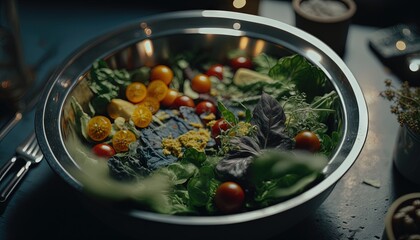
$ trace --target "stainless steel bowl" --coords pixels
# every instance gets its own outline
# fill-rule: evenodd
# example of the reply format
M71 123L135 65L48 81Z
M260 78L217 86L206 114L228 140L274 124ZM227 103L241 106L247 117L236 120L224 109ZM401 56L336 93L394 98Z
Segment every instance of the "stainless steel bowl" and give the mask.
M50 88L44 94L36 114L36 131L39 143L50 166L69 184L82 193L84 187L74 173L81 170L66 147L68 135L68 126L74 114L69 106L69 97L73 96L86 103L91 95L83 78L96 59L105 59L114 67L136 67L144 64L153 65L167 59L170 54L191 49L201 49L213 55L214 59L222 59L229 49L242 48L252 55L264 52L279 57L296 53L305 57L325 72L340 98L343 129L341 142L325 170L326 178L321 182L307 191L287 201L262 209L243 213L224 216L172 216L126 208L117 208L110 204L87 200L90 209L125 232L135 236L148 237L178 236L186 239L190 238L211 237L258 239L263 239L286 229L304 218L313 211L325 200L336 184L356 160L367 136L368 122L367 108L361 89L349 69L338 55L321 41L298 29L281 22L258 16L224 11L186 11L158 15L134 22L100 37L83 46L63 63L50 80Z

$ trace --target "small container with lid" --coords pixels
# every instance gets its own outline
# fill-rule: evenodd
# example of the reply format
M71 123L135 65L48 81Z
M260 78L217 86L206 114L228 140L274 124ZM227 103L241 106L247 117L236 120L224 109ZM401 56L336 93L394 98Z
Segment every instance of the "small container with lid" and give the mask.
M352 0L293 0L292 4L295 15L295 26L315 36L332 48L338 55L343 56L345 52L346 45L349 26L352 18L356 11L356 3Z

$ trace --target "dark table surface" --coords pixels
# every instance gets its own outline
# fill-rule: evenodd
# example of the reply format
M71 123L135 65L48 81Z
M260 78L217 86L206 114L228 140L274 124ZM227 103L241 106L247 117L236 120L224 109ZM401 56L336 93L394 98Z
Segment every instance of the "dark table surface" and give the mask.
M384 89L384 79L391 79L398 83L398 79L389 72L378 60L368 47L368 37L378 28L353 24L350 28L347 45L347 53L343 58L362 88L369 109L369 130L366 142L359 156L353 166L337 184L332 192L323 204L307 218L287 231L271 239L381 239L384 228L384 218L388 208L395 199L404 194L419 191L420 187L407 182L394 169L392 158L398 126L395 116L389 112L389 102L379 97L379 92ZM121 234L102 222L83 205L74 191L53 172L46 161L42 161L38 166L32 169L6 204L0 207L0 239L124 239ZM147 10L138 6L130 8L115 8L97 7L93 5L81 6L82 0L75 4L68 4L63 6L35 4L24 0L19 6L25 59L29 65L34 65L41 59L44 53L53 49L53 55L38 66L36 76L37 84L46 79L49 75L65 58L82 44L98 35L123 24L160 11L158 10ZM0 143L0 164L3 164L13 156L16 146L33 130L34 118L34 110L24 115L23 119ZM260 5L260 15L282 21L293 25L295 19L289 2L262 1ZM380 182L379 188L364 184L368 179ZM3 114L0 119L2 125L8 118Z

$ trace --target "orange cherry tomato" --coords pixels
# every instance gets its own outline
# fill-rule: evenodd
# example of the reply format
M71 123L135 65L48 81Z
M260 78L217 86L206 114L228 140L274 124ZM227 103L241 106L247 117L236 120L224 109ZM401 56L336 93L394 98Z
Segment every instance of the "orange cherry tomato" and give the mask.
M152 113L153 114L155 114L160 108L160 104L158 100L153 97L151 97L147 96L143 101L136 105L144 106L148 108Z
M144 128L148 126L151 123L152 119L152 113L148 108L144 106L138 105L133 112L131 118L136 126L140 128Z
M161 80L155 80L151 82L150 82L148 86L147 87L147 95L156 99L159 101L163 100L165 97L168 91L168 86Z
M125 152L129 150L129 144L136 141L136 137L134 133L128 130L118 130L114 135L112 139L112 145L116 152Z
M168 91L165 97L161 102L160 100L160 104L167 107L170 107L174 102L177 97L181 95L180 94L177 90L173 89L168 89Z
M126 89L126 96L129 101L133 103L137 103L142 101L146 96L147 94L147 90L146 86L142 83L138 82L134 82L130 84L129 84Z
M87 130L88 135L92 140L97 141L101 141L107 138L111 132L112 126L112 125L110 121L107 117L103 116L95 116L88 121Z
M152 68L150 77L151 81L157 80L161 80L162 81L167 85L172 81L174 75L172 70L167 66L163 65L158 65Z
M197 74L191 81L191 87L195 92L200 93L206 93L210 92L211 88L211 81L209 77L207 75L203 74Z

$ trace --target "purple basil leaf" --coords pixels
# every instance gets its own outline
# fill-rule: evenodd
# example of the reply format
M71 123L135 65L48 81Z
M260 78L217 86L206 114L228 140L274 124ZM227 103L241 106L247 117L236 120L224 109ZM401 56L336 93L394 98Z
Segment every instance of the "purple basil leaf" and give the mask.
M234 146L236 146L236 148L230 152L226 157L220 160L216 166L216 173L221 177L225 179L243 179L252 160L255 156L259 154L260 148L257 143L253 138L246 136L239 138L238 137L231 139L230 143Z
M284 133L286 116L283 109L280 105L278 101L269 95L265 93L263 93L260 100L255 107L253 111L253 117L251 121L252 124L257 126L257 131L256 136L259 142L260 148L264 149L268 148L287 149L291 149L293 145L293 140Z

